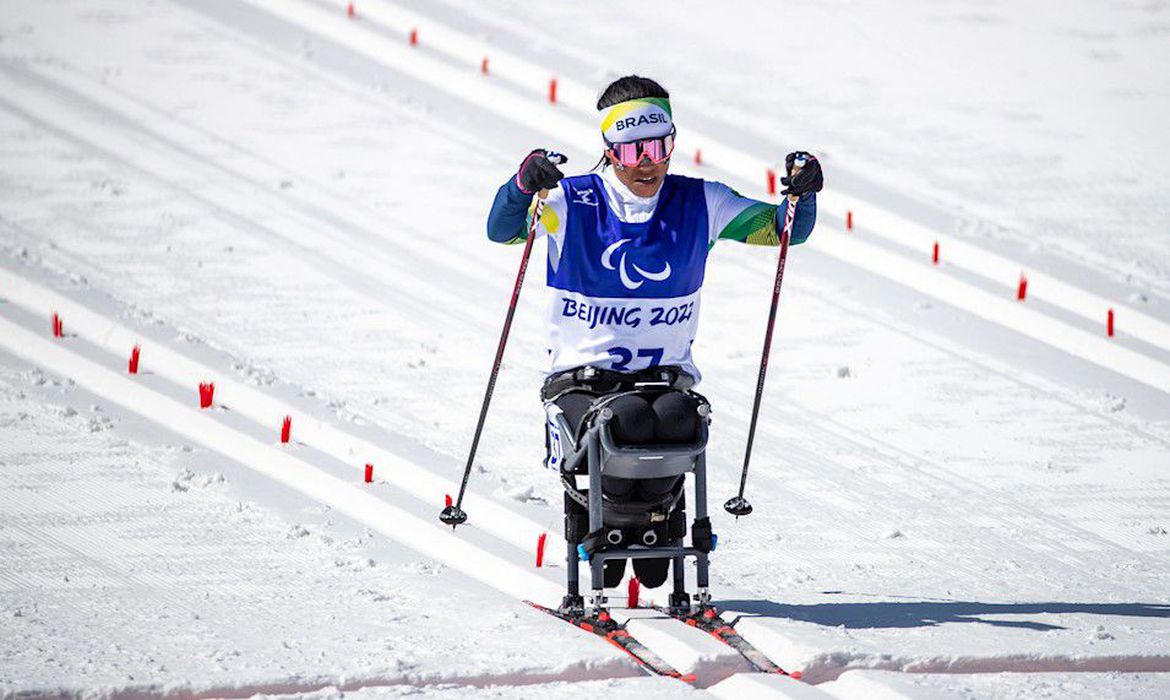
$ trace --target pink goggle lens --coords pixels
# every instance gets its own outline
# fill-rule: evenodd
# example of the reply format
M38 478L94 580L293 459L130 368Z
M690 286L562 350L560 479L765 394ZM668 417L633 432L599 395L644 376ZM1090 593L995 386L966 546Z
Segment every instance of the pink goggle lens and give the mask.
M666 137L646 139L632 142L611 144L611 151L618 162L627 167L636 167L644 157L649 159L653 164L660 164L669 158L673 149L673 135L669 133Z

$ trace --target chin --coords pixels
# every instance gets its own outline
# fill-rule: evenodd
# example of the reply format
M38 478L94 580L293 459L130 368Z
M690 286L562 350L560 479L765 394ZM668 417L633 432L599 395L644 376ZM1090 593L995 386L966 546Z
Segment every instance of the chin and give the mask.
M631 192L641 197L650 197L657 193L661 187L663 180L662 176L658 176L649 182L642 182L635 180L630 187Z

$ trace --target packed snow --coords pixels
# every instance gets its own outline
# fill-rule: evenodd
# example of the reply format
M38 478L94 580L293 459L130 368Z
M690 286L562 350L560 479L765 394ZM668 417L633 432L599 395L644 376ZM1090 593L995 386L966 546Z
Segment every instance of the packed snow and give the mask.
M1170 385L1170 350L1156 335L1170 319L1168 28L1170 5L1070 3L749 3L732 12L716 4L357 2L352 20L340 0L6 0L0 13L0 575L0 695L584 696L997 697L1009 696L1156 697L1170 694ZM828 199L812 239L791 252L748 491L756 512L737 522L717 508L738 484L776 250L722 243L713 251L695 354L715 413L708 459L719 551L712 557L714 595L744 636L805 682L752 675L736 655L701 633L641 611L614 611L696 682L646 677L616 649L522 603L558 587L564 575L560 482L542 467L543 265L531 266L471 481L470 524L453 533L434 518L461 474L520 251L486 241L482 227L493 193L533 146L567 152L571 174L593 166L591 91L630 71L655 76L674 93L680 136L674 171L717 179L762 198L763 174L734 170L718 154L744 153L771 165L798 146L822 154L830 193L856 203L851 234ZM1007 279L1026 269L1149 319L1151 334L1103 332L1105 321L1038 298L1019 304L1012 289L959 260L938 265L897 236L911 226L1012 261ZM475 46L493 53L491 76L459 57ZM215 408L199 411L195 384L216 380ZM532 566L537 533L550 533L544 568ZM125 374L133 343L142 344L143 373ZM561 79L562 104L547 105L545 79ZM283 415L294 415L290 445L277 441ZM418 22L421 46L409 49L403 28ZM61 313L65 337L51 338L49 316ZM514 82L538 66L537 85Z

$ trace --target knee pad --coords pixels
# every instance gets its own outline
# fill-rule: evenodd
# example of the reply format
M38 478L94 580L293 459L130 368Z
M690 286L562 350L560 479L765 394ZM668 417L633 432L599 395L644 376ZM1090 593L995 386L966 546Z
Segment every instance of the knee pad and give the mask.
M697 439L699 418L695 401L684 393L674 391L665 393L657 397L652 406L654 417L654 435L657 440L666 443L692 443Z
M611 431L614 438L619 444L635 445L650 443L654 438L654 414L649 403L644 399L638 396L622 396L607 404L613 414L610 424Z

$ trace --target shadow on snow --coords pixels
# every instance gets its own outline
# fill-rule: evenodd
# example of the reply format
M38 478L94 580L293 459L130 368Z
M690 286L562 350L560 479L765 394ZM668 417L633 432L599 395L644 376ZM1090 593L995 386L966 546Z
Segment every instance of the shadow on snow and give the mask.
M785 604L764 600L723 600L716 603L719 607L741 615L788 619L828 626L860 629L925 627L951 623L978 623L996 626L1047 631L1065 629L1061 626L1037 621L990 619L982 616L1064 614L1088 614L1109 616L1170 618L1170 605L1135 603L1072 603L1050 602L1024 603L992 603L949 601L897 601L797 604Z

